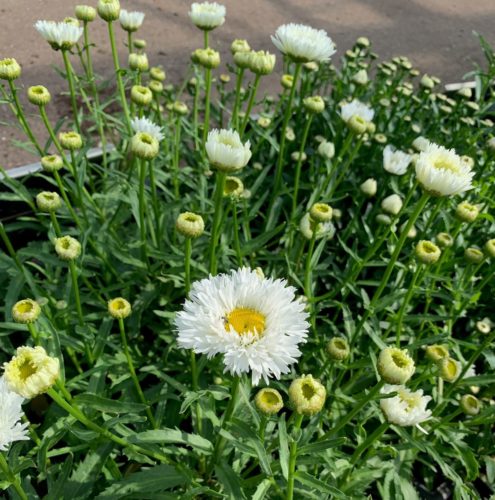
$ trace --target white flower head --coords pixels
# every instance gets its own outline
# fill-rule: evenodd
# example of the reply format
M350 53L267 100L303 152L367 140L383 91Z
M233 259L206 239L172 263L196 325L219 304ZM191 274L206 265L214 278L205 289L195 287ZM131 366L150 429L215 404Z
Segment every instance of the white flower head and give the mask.
M132 12L122 9L120 12L119 21L121 26L125 31L132 32L137 31L141 26L143 22L145 15L144 13L136 11Z
M78 42L83 33L83 28L71 23L40 20L35 23L35 28L48 43L56 50L62 49L64 50L69 49Z
M387 145L384 149L383 154L383 166L386 171L393 174L398 175L404 175L412 159L412 155L410 155L404 152L399 150L395 150L391 145Z
M448 149L430 142L426 149L419 154L415 164L416 174L418 181L425 190L433 195L440 196L456 195L469 190L472 188L472 180L474 173L470 168L453 149Z
M416 426L422 430L419 425L431 417L431 410L425 409L431 398L430 396L423 396L423 389L413 392L402 385L385 385L381 390L381 394L388 394L393 392L397 392L396 396L380 400L380 406L388 422L401 426Z
M210 162L219 170L225 172L233 172L241 169L245 167L251 157L250 140L243 144L237 131L231 129L227 130L223 129L214 129L209 132L205 148Z
M344 103L341 107L341 116L343 120L347 123L352 117L356 116L362 119L367 122L372 122L374 115L374 110L359 100L355 99L349 103Z
M216 2L203 2L201 3L192 3L190 13L189 11L189 16L194 24L203 31L212 30L217 27L223 25L225 21L226 7Z
M253 384L257 385L262 377L267 384L272 376L279 379L281 375L290 371L290 367L300 356L299 344L306 342L308 329L307 314L301 301L296 299L295 288L287 285L285 280L260 277L257 272L248 268L243 268L229 273L210 277L193 283L189 298L175 318L179 346L206 355L211 358L217 354L224 354L225 371L238 375L251 371Z
M325 30L318 30L306 25L290 23L278 27L274 36L271 37L272 42L280 51L288 56L293 60L297 62L321 62L328 61L336 50L335 45Z
M135 133L143 132L148 134L155 138L157 141L161 141L165 137L160 126L156 125L152 121L145 117L139 118L136 117L131 120L131 124L132 128Z
M13 442L21 440L29 440L27 428L30 424L20 422L23 415L22 404L25 398L10 390L4 378L2 376L0 379L0 451L6 451L9 445Z

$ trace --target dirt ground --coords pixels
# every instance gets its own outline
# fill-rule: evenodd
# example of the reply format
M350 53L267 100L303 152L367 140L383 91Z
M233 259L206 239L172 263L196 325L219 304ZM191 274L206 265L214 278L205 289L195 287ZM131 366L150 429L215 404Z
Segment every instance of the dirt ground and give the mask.
M224 63L230 59L229 47L233 38L246 38L254 49L276 51L269 37L281 23L298 22L325 29L337 44L338 50L335 60L349 48L358 36L367 36L372 41L374 50L383 58L407 55L419 70L441 77L444 83L461 81L464 74L473 69L473 65L484 61L474 31L484 35L491 44L495 44L495 0L244 0L220 0L227 8L226 24L213 32L211 45L221 52ZM61 53L53 51L35 30L33 24L39 19L60 20L73 14L75 5L86 2L82 0L0 0L0 57L15 57L23 68L23 75L18 84L25 87L40 84L47 86L54 97L49 109L53 121L67 112L66 83L56 73L54 66L62 67ZM169 82L179 83L185 72L191 51L202 44L201 34L190 22L187 13L191 2L180 0L121 0L122 7L128 10L138 10L146 13L144 24L137 36L146 39L148 56L152 65L161 64L166 68ZM12 123L12 117L7 105L0 105L0 165L8 168L38 160L13 145L12 141L22 136L8 122ZM106 24L98 18L91 25L91 37L96 46L93 53L97 72L108 77L112 71ZM124 32L117 29L121 50L121 64L127 64ZM38 118L33 114L31 120L37 136L44 138L43 129ZM276 79L266 84L274 88ZM26 103L26 108L33 113L33 107ZM96 0L85 0L89 4L96 4Z

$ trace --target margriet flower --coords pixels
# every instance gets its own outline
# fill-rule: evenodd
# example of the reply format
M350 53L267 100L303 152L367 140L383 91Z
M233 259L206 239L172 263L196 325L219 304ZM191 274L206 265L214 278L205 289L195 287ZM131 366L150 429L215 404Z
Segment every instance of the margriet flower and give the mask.
M245 167L251 157L250 140L243 144L237 131L221 129L221 130L215 129L209 132L205 147L210 163L222 172L233 172L241 169Z
M223 25L225 21L226 7L216 2L208 2L196 3L196 2L191 5L191 9L189 12L189 16L193 23L200 29L206 31L212 30L219 26Z
M40 20L35 23L35 28L41 35L51 46L54 50L68 50L76 44L83 33L83 28L79 27L72 23Z
M303 375L303 376L294 380L291 384L288 391L289 395L290 404L298 414L311 416L321 411L325 403L326 397L326 390L319 380L313 378L312 375Z
M132 12L123 9L120 11L119 20L120 24L123 29L128 32L134 32L138 30L141 26L143 22L145 15L144 13L136 11Z
M70 236L63 236L55 239L55 250L57 254L61 259L66 260L73 260L77 259L80 255L81 251L81 245L78 240Z
M23 417L22 405L24 398L15 392L9 389L4 377L0 377L0 451L6 451L11 443L22 440L29 440L28 433L29 422L21 423L22 415Z
M288 373L292 364L302 355L298 345L305 342L309 325L303 303L296 299L295 288L287 285L285 280L261 278L257 272L245 267L227 274L221 274L193 283L189 298L175 320L179 346L206 355L210 358L218 354L224 354L225 370L236 375L251 371L253 384L257 385L262 377L268 383L270 377L280 378L281 374Z
M41 309L39 304L35 300L31 299L23 299L23 300L16 302L12 308L12 316L15 322L24 324L31 323L35 322L41 313Z
M383 155L383 166L386 171L393 174L398 175L404 175L412 159L412 156L399 150L397 150L390 145L388 145L384 148Z
M381 399L380 406L388 422L401 426L417 426L431 417L431 411L426 409L427 405L432 397L423 395L423 390L411 391L402 385L385 385L381 390L381 394L388 394L396 392L397 396Z
M312 219L310 214L308 211L302 218L299 225L299 229L304 237L309 240L313 238L314 233L316 233L315 238L319 239L323 237L330 239L335 235L336 229L333 223L329 221L327 222L318 222Z
M17 61L13 58L6 58L1 60L0 61L0 79L6 80L8 81L12 81L20 77L21 73L21 68Z
M341 104L341 116L343 120L348 124L352 117L357 117L367 123L372 121L374 116L374 110L365 104L355 98L352 102Z
M256 394L255 399L255 404L259 411L266 415L273 415L277 413L282 409L283 405L283 400L281 394L276 389L270 388L263 388Z
M162 131L162 127L158 126L149 119L145 117L139 118L136 117L131 120L131 127L135 133L140 133L140 132L148 134L155 138L157 141L161 141L165 137Z
M189 238L196 238L202 235L205 227L203 218L199 215L191 212L183 212L177 218L175 227L178 232Z

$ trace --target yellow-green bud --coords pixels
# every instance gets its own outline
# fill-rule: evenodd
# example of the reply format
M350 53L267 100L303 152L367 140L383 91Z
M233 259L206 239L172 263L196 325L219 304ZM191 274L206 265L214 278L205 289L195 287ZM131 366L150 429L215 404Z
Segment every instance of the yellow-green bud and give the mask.
M474 396L469 394L466 394L461 397L460 406L464 412L468 415L472 416L476 416L480 412L481 408L481 404L479 400Z
M369 178L360 185L360 189L362 193L366 195L368 197L372 197L376 195L377 189L377 182L374 178Z
M332 207L327 204L323 203L314 203L310 210L310 217L316 222L329 222L332 218Z
M358 135L364 134L367 130L368 126L368 122L361 117L357 115L353 115L347 122L347 124L351 131Z
M392 224L392 220L388 215L384 214L378 214L375 219L378 224L386 226L390 226Z
M296 162L299 161L304 162L307 160L307 156L305 152L294 151L291 155L292 160Z
M333 143L325 140L323 140L318 147L317 151L319 155L327 159L332 159L335 155L335 147Z
M439 247L432 242L427 240L422 240L417 243L415 250L415 254L418 261L424 264L432 264L436 263L439 259L441 255L441 251Z
M119 0L99 0L97 8L98 15L106 22L112 22L118 20L120 16L120 5Z
M151 67L150 72L150 78L162 82L166 79L166 72L160 67Z
M246 40L242 39L236 39L232 42L231 47L231 52L233 55L238 52L250 52L251 50L249 44Z
M77 5L75 9L75 15L78 20L85 22L91 22L95 19L97 14L96 9L90 6L86 5Z
M79 133L72 131L67 132L60 132L58 137L60 144L63 148L71 151L78 150L82 148L82 139Z
M256 75L267 75L273 72L276 60L276 56L266 51L251 51L249 54L248 68Z
M424 74L421 79L420 82L420 84L423 88L428 89L433 89L435 85L435 84L432 78L431 78L426 74Z
M456 217L460 220L464 222L471 223L476 219L479 214L479 208L475 205L470 204L466 200L457 205L456 210Z
M223 73L220 76L220 81L222 84L226 84L230 82L231 78L230 79L230 75Z
M153 94L161 94L163 91L163 85L161 81L155 80L151 80L148 85Z
M238 51L233 54L233 59L236 66L242 69L246 69L249 68L250 64L251 55L251 51Z
M484 248L485 253L488 257L495 258L495 239L490 239L485 243Z
M129 54L128 63L131 70L143 72L147 71L149 69L149 65L147 55L143 53L142 54L134 53Z
M12 316L14 321L18 323L26 324L35 322L38 318L41 312L40 306L35 300L29 299L25 299L20 301L16 302L12 308Z
M211 69L217 68L220 64L220 53L210 48L205 49L198 49L195 51L197 59L197 63L204 67L204 68Z
M312 72L318 71L319 67L319 66L316 62L312 61L310 61L303 64L304 69L305 69Z
M370 46L370 42L368 38L364 37L360 37L356 40L356 44L361 47L363 48L367 48Z
M302 415L313 415L321 411L325 403L326 395L326 389L318 380L313 378L312 375L303 375L302 377L294 380L291 384L288 391L290 403L295 412Z
M481 250L477 248L473 247L470 247L465 250L464 255L465 258L468 263L477 264L481 263L484 260L485 256Z
M364 69L362 69L353 75L352 80L354 84L361 86L365 86L368 82L369 81L367 71Z
M63 161L61 157L57 155L48 155L41 158L41 164L43 169L48 172L52 172L60 170L63 166Z
M291 142L295 140L295 135L294 131L292 127L288 126L286 129L285 135L286 139L287 140Z
M416 69L412 69L409 71L409 75L414 78L420 75L420 71Z
M467 101L465 105L469 108L474 111L479 111L479 106L476 102L472 101Z
M450 357L446 357L438 361L439 374L441 378L448 382L454 382L458 377L460 373L461 369L460 363Z
M29 102L35 105L42 106L47 104L51 101L51 96L47 88L38 84L37 86L32 86L28 88L27 94Z
M430 345L426 347L426 355L428 359L435 363L437 363L441 360L445 358L449 358L449 351L447 347L443 345L439 345L435 344L436 345Z
M290 90L292 88L293 84L293 76L289 74L285 74L283 75L282 76L280 82L283 88Z
M259 411L265 415L273 415L279 412L283 407L283 400L281 394L276 389L268 388L263 388L256 394L255 399L255 404Z
M440 232L435 238L437 243L441 248L445 248L453 246L454 242L454 240L450 234L444 232Z
M239 198L242 194L244 190L244 185L242 181L238 177L232 176L227 176L225 182L224 190L223 193L224 197Z
M349 356L350 350L348 343L346 339L341 337L335 337L330 340L327 345L327 351L331 359L336 361L340 361L344 360Z
M131 89L131 100L136 104L142 106L147 106L152 102L153 96L151 90L147 87L139 85L134 85Z
M188 112L188 108L185 102L181 101L175 101L173 104L173 111L179 115L183 116L187 115Z
M397 215L400 211L402 209L403 203L402 199L396 194L392 194L382 200L381 204L381 208L387 213L393 215Z
M476 322L476 328L479 332L483 334L487 334L491 332L492 328L492 323L489 318L483 318L485 319Z
M382 350L378 358L378 371L381 377L386 383L396 385L401 385L406 383L411 378L415 371L415 365L413 360L406 351L395 347L387 347Z
M322 97L320 96L312 96L304 98L303 103L304 106L307 111L311 113L320 113L324 111L325 107L325 103Z
M70 236L63 236L55 239L55 250L57 254L61 259L70 261L76 259L80 256L81 252L81 245L78 240Z
M149 160L154 158L158 155L159 151L159 143L157 139L149 133L143 132L138 132L132 137L131 142L131 150L134 155L139 158Z
M203 218L199 215L191 212L183 212L177 218L175 227L177 231L186 237L191 238L196 238L202 235L204 231L204 222Z
M147 42L143 39L135 39L133 42L133 44L134 48L138 49L142 49L146 48L147 44Z
M36 203L39 209L39 210L47 212L54 212L58 210L61 206L61 199L57 192L53 192L44 191L39 193L36 197Z
M0 60L0 79L6 80L8 81L12 81L20 77L21 73L21 67L14 58L7 58Z
M381 133L378 133L373 136L374 141L380 144L384 144L387 143L387 136Z
M366 132L372 135L374 134L376 130L376 126L374 122L368 122Z
M271 119L267 117L263 116L260 116L257 121L257 123L260 127L264 128L268 128L269 127L271 123Z
M119 297L108 301L108 311L110 315L114 318L119 319L123 319L128 317L132 312L130 303L126 299Z

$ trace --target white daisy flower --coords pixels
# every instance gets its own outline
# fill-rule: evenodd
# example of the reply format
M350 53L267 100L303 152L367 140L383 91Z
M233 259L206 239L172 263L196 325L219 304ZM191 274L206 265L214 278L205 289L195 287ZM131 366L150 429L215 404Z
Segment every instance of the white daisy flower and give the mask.
M145 15L144 13L136 11L132 12L122 9L120 12L119 21L122 28L126 31L130 32L134 32L138 30L141 26L143 22Z
M162 131L161 127L153 123L152 121L145 117L139 118L136 117L131 120L131 124L132 128L135 133L146 133L154 137L157 141L161 141L165 136Z
M190 13L189 11L189 16L193 23L199 28L206 31L208 30L212 30L217 27L223 25L225 21L226 9L224 6L215 2L204 2L202 3L192 3Z
M20 421L23 415L22 404L25 398L10 390L3 376L0 379L0 451L6 451L11 443L16 441L29 439L27 428L29 424L27 423L22 424Z
M367 122L372 122L374 115L374 110L359 100L355 99L349 103L345 103L341 105L341 116L343 120L347 123L352 117L356 116L362 119Z
M415 164L416 176L419 182L424 189L434 195L441 196L456 195L471 189L474 173L470 168L453 149L450 150L430 142L426 149L419 154Z
M65 50L69 49L78 42L83 33L83 28L71 23L40 20L35 23L34 27L51 46L56 50L62 49Z
M300 222L299 228L303 236L307 239L312 239L314 232L316 231L315 239L319 239L323 237L327 237L328 239L332 239L335 234L336 229L333 223L329 221L327 222L317 222L311 219L309 211L302 218Z
M401 426L416 426L424 432L419 425L431 417L431 410L425 409L431 398L430 396L423 396L423 389L413 392L402 385L385 385L381 390L381 394L388 394L393 392L397 392L396 396L380 400L380 406L388 422Z
M210 162L219 170L225 172L231 172L239 170L245 167L251 157L250 144L250 140L243 144L237 131L231 129L227 130L223 129L215 129L209 132L205 148Z
M274 36L271 36L272 43L282 52L297 62L323 62L329 60L336 50L335 45L325 30L318 30L306 25L291 23L278 27Z
M398 175L404 175L412 159L412 155L410 155L402 151L395 149L392 145L388 145L384 148L383 155L383 166L386 171L393 174Z
M271 376L279 379L281 375L290 371L290 367L300 356L299 344L305 343L309 326L303 302L295 298L295 287L287 286L285 280L264 279L254 270L243 268L227 274L222 274L195 282L192 286L189 299L185 302L183 310L178 313L175 322L178 333L178 343L180 347L192 350L197 353L205 354L210 358L217 354L224 354L225 371L238 375L251 371L253 384L257 385L262 377L267 384Z

